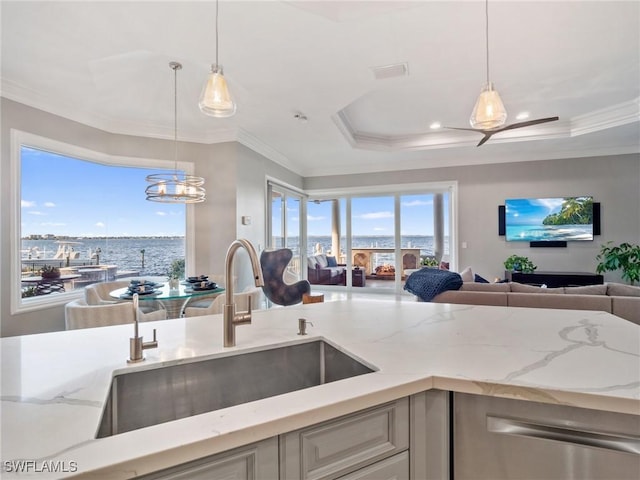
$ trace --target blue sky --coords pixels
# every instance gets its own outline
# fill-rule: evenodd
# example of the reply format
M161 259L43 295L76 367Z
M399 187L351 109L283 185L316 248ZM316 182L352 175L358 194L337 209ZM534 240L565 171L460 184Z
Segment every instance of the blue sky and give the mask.
M365 236L379 235L384 236L393 236L395 219L394 210L394 196L381 196L379 197L358 197L352 198L352 235ZM402 235L433 235L433 195L406 195L401 198ZM316 204L310 201L307 214L308 235L331 235L331 202L323 202ZM445 232L448 227L448 221L445 221ZM447 203L445 194L445 211L447 211ZM344 213L344 203L340 209ZM344 232L344 218L342 227Z
M509 199L505 201L506 211L506 221L507 225L541 225L544 218L550 214L559 212L563 203L563 198L543 198L539 199Z
M165 204L147 201L144 192L147 185L145 178L149 173L159 173L159 170L107 166L96 163L68 158L64 156L22 147L21 194L21 220L22 236L40 234L68 235L73 237L96 236L183 236L185 231L185 205Z

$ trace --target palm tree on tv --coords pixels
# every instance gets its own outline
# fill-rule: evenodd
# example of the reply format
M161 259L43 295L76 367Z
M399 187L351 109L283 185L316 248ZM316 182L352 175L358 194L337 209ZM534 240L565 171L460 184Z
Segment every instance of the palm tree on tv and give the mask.
M590 197L569 197L563 199L563 203L560 212L548 215L542 222L543 225L587 225L593 223L593 199Z

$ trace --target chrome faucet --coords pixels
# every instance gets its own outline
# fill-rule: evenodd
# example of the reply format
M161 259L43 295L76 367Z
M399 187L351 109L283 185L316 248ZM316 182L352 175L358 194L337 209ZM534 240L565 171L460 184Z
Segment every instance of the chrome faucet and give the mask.
M260 263L255 249L251 243L245 239L237 239L230 245L226 254L225 263L225 296L226 294L223 316L224 328L223 332L224 338L224 347L228 347L235 346L235 326L240 325L251 324L251 296L248 300L248 311L236 313L234 299L232 269L234 256L237 250L242 247L246 250L249 255L254 277L255 287L264 287L264 283Z
M143 350L145 349L158 348L158 342L156 338L156 329L153 330L153 341L147 342L143 342L143 337L139 335L139 298L136 292L133 296L134 320L134 337L130 339L130 358L126 361L129 363L136 363L145 360L143 356Z

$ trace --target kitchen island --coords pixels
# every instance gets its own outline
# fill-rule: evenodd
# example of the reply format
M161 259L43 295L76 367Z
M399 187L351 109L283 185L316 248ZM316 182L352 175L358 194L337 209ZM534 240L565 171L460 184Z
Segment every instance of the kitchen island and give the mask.
M508 308L387 301L355 300L254 311L253 324L236 328L237 347L222 348L222 315L188 318L140 324L141 334L149 340L153 328L157 329L158 349L145 350L146 362L127 365L133 325L127 325L6 338L1 341L2 368L1 453L4 478L61 478L68 477L121 479L135 477L236 448L422 392L440 390L629 414L640 415L640 326L603 312ZM103 438L95 439L114 375L205 358L237 354L314 339L324 339L375 369L372 373ZM305 338L298 335L298 318L310 321Z

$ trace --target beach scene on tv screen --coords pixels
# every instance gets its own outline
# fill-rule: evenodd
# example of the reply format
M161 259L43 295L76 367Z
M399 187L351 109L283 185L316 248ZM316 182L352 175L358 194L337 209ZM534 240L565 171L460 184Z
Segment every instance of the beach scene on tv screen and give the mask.
M542 198L530 199L506 199L505 204L506 216L505 221L507 241L588 241L593 240L593 198L588 196L578 197Z

